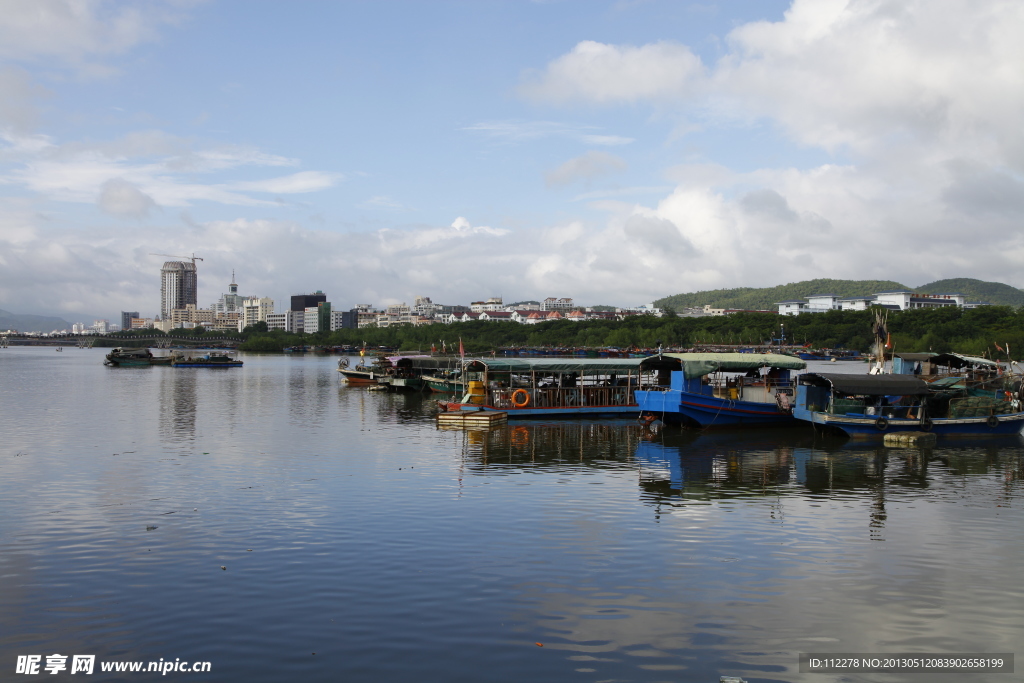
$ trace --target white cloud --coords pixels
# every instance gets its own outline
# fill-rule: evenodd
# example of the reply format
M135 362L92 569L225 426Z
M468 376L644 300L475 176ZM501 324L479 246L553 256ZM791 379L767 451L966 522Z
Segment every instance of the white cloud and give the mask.
M35 0L24 2L14 1L3 2L3 10L0 14L0 59L24 61L48 60L94 75L106 74L110 70L92 59L96 57L119 54L156 37L158 26L177 23L182 20L181 8L190 3L182 2L114 3L101 0Z
M535 121L508 120L482 122L466 127L465 130L477 131L499 140L512 143L518 143L550 137L560 137L578 140L588 145L609 146L617 146L629 144L635 141L634 138L596 133L600 128L596 126L567 124L551 121Z
M316 171L304 171L289 175L259 180L197 183L197 175L221 173L243 167L276 167L298 165L295 160L244 147L222 146L194 149L195 142L156 131L146 131L105 142L57 144L45 137L5 135L10 147L0 149L0 156L19 161L20 165L0 178L0 183L22 187L47 199L66 202L92 203L104 192L105 184L114 179L127 183L162 206L186 207L198 201L208 201L231 205L272 206L274 202L254 197L250 193L294 194L314 192L332 187L343 179L342 175ZM108 212L111 205L109 198L100 204ZM114 210L114 214L127 215Z
M609 45L589 40L580 42L567 54L551 62L541 74L529 74L519 90L527 98L539 101L563 103L579 100L601 103L626 102L660 98L675 99L685 94L688 87L702 79L704 70L700 59L685 46L676 43L662 42L639 47Z
M1024 285L1013 262L1024 254L1019 222L1024 186L1024 69L1024 5L1006 2L851 0L796 0L780 21L743 24L728 34L726 54L714 64L703 65L685 46L663 42L638 47L584 42L522 81L521 94L541 104L644 104L679 117L681 135L698 141L702 130L717 128L737 132L737 147L748 143L750 130L780 131L796 146L844 153L849 163L736 171L712 161L675 166L664 173L678 188L654 206L594 203L611 213L607 227L591 230L571 259L545 258L543 270L587 283L605 273L628 273L631 286L644 282L649 271L660 275L648 280L652 295L722 286L763 285L815 277L899 279L911 286L941 277L979 277ZM685 245L669 259L635 250L659 237L674 248L672 225Z
M583 155L569 160L547 173L545 177L548 186L564 186L580 180L589 181L601 176L620 171L624 171L627 167L627 163L619 157L605 152L591 151Z
M113 215L122 217L139 218L145 217L156 205L153 199L128 181L118 178L113 178L103 184L98 202L101 209Z

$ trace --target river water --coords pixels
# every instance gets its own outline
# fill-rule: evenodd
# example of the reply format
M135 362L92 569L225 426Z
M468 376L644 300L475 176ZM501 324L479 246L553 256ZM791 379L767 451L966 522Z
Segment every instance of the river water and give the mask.
M332 357L247 355L239 369L106 368L99 349L8 348L0 357L0 680L32 679L14 673L21 655L96 655L94 680L289 681L716 681L724 674L751 681L1007 681L1019 674L800 674L797 653L1024 652L1024 597L1020 568L1024 559L1024 446L1019 438L918 449L892 449L821 436L804 429L725 433L647 432L631 421L516 422L490 433L437 430L430 399L345 387ZM102 673L101 661L210 661L210 673Z

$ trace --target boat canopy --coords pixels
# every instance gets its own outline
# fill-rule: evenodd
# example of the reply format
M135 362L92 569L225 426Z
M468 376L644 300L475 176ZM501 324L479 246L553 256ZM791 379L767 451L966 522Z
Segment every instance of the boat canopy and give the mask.
M834 391L847 395L891 396L926 395L930 393L929 384L916 376L895 374L891 375L864 375L829 373L806 373L799 376L800 384L830 388Z
M461 361L460 357L443 356L441 357L404 357L396 364L400 367L408 367L423 371L443 369L453 369L461 367Z
M724 371L743 372L764 367L795 370L807 368L806 362L798 358L782 354L728 353L668 353L663 356L677 359L682 362L684 377L690 379L703 376L716 371Z
M590 374L627 373L637 372L641 367L645 369L667 368L678 369L679 361L666 353L663 357L655 356L644 358L540 358L536 359L518 358L466 359L469 369L475 371L486 370L490 372L508 372L522 374L537 372L548 373L569 373Z
M928 360L933 364L954 368L961 368L971 366L980 366L997 367L998 363L989 359L964 355L955 353L944 353L931 356Z
M896 357L912 363L930 361L934 362L935 357L940 355L934 352L914 352L902 353L903 352L892 354Z

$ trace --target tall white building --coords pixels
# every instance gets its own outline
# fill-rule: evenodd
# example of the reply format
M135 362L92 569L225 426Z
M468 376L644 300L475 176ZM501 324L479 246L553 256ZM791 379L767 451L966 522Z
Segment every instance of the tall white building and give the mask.
M194 262L166 261L161 269L161 318L169 318L173 309L184 308L188 304L197 305L197 270Z
M274 313L274 302L272 298L266 297L261 298L251 297L244 300L242 306L242 316L241 323L244 328L255 324L258 322L267 322L269 316Z
M235 274L233 270L232 275L232 280L228 288L228 292L221 295L220 299L209 307L217 313L226 313L241 312L243 304L248 297L238 294L238 286L235 280Z

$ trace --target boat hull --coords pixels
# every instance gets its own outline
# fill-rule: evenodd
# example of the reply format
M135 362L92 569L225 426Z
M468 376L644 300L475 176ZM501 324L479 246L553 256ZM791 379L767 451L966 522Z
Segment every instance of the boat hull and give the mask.
M421 377L431 391L442 393L465 393L467 387L463 382L430 376L425 375Z
M929 424L916 419L898 418L880 418L872 416L857 417L799 410L795 412L798 419L818 425L837 429L854 438L879 438L889 433L929 431L937 436L948 437L976 437L1003 436L1019 434L1024 426L1024 412L983 417L949 418L932 418Z
M174 362L170 365L177 368L223 368L240 367L244 364L242 361L220 362L209 362L184 361L180 362Z
M338 370L343 375L343 379L349 384L354 385L375 385L379 384L380 374L367 371L363 371L343 369Z
M676 390L662 391L636 391L636 397L639 408L644 414L653 415L667 423L707 428L732 427L796 426L798 422L791 413L781 411L776 404L739 400L731 400Z
M507 413L508 419L546 417L612 417L635 416L639 413L637 404L627 405L595 406L573 406L506 408L499 408L487 405L448 402L448 411L456 410L467 411L491 411Z

